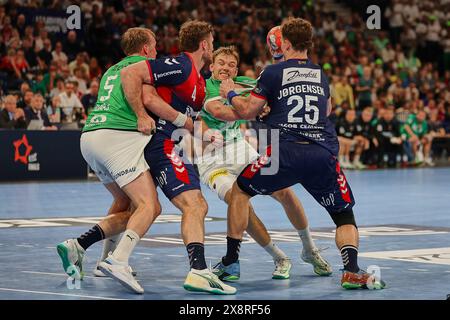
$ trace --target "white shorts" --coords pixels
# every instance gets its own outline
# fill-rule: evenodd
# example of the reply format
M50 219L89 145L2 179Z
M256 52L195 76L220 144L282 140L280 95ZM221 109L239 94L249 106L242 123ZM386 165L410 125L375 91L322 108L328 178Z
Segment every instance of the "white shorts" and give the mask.
M214 150L219 152L203 154L203 156L197 158L197 165L199 172L201 181L211 189L216 192L221 200L224 200L226 194L231 188L233 184L241 172L253 161L258 158L259 154L252 146L243 139L238 140L238 141L226 144L223 148Z
M144 149L152 137L138 132L107 129L102 129L83 133L80 142L80 146L83 157L104 185L115 181L121 188L136 179L142 173L149 169L144 157Z

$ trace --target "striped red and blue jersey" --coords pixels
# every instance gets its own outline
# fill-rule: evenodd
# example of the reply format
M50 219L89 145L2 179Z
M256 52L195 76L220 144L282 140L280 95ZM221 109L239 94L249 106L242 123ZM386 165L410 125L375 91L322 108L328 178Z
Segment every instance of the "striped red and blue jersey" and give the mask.
M191 117L197 112L201 110L204 101L206 89L205 80L195 66L190 53L182 53L174 57L169 57L147 60L147 63L152 83L155 87L160 97L178 111L186 114ZM170 122L163 119L158 119L157 124L157 131L162 133L171 138L172 132L178 128Z

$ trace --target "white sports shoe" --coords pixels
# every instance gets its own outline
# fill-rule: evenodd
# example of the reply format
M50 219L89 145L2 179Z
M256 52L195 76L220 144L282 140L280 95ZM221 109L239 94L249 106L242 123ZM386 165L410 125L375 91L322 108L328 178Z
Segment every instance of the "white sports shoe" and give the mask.
M99 265L101 261L98 261L93 271L93 275L96 277L109 277L106 275L100 270ZM137 273L137 272L132 269L131 269L133 277L136 277ZM129 267L131 268L131 266Z
M358 161L354 161L353 163L353 167L357 169L365 169L366 167L362 162Z
M433 166L435 166L435 164L432 159L433 158L429 157L425 159L425 164L432 167Z
M106 275L118 281L125 287L131 291L140 294L144 294L144 289L140 285L134 278L132 274L132 270L130 266L126 263L117 260L113 258L112 254L109 254L108 258L98 264L99 270Z
M214 294L223 295L232 295L236 293L236 289L222 282L210 269L201 270L192 269L188 274L183 286L186 290L190 291L199 292L206 292Z
M292 265L292 264L289 258L284 258L282 259L274 260L275 265L275 269L273 273L271 274L273 275L272 279L289 279L290 277L290 273L289 275Z
M354 169L354 168L353 164L348 161L343 161L341 164L342 168L347 169Z
M316 248L309 252L305 250L302 251L301 258L303 261L312 265L316 274L322 276L328 276L332 274L332 268L330 264L320 255L320 249Z
M78 280L82 279L84 275L83 272L83 265L82 267L83 259L85 254L85 250L79 245L76 239L69 239L57 245L57 252L61 259L65 273L71 277Z

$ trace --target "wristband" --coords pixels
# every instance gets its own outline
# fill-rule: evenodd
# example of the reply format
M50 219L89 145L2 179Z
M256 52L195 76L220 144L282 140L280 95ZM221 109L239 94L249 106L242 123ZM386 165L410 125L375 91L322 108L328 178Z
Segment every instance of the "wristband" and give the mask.
M187 120L187 115L180 112L179 112L176 119L171 123L178 127L184 127L185 124Z
M232 99L237 96L240 95L236 93L236 92L232 90L228 92L227 96L227 100L230 105L232 105Z

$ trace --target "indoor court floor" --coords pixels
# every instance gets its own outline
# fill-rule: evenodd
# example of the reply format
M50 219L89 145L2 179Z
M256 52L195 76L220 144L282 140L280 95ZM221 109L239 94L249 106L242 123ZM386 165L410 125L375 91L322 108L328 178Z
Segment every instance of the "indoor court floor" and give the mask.
M101 242L88 249L85 267L86 277L77 285L68 282L55 248L56 244L68 238L76 237L85 232L104 215L112 199L99 182L89 181L7 183L0 184L0 299L176 299L253 299L319 299L397 299L444 300L450 292L450 168L423 168L419 169L365 171L346 171L356 199L355 214L361 236L359 265L364 268L378 268L387 284L386 290L374 291L368 290L346 291L340 287L341 258L334 244L334 229L331 218L300 185L294 187L306 210L317 246L326 249L322 254L333 266L333 274L329 277L318 277L312 271L312 267L300 260L301 245L298 235L290 224L280 205L269 197L256 196L252 201L258 215L270 231L273 239L294 261L290 280L272 280L273 263L270 256L249 238L244 239L241 249L241 280L236 285L238 292L235 296L216 296L185 291L182 286L188 270L188 257L180 235L180 214L160 192L159 196L163 209L163 213L134 251L130 262L146 292L142 296L130 293L110 278L94 278L91 272L101 252ZM214 265L226 251L226 205L203 185L203 191L209 205L209 212L205 225L207 237L205 250L208 264Z

